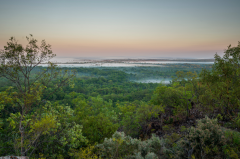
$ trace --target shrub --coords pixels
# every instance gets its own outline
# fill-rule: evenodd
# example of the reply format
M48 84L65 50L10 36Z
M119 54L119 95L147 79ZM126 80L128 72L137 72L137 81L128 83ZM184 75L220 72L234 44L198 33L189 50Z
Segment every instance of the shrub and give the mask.
M157 155L154 153L151 152L149 153L145 156L145 159L158 159Z
M134 151L138 149L138 146L140 141L137 139L132 139L131 137L127 136L125 136L124 132L115 132L112 137L113 138L108 139L106 138L102 144L97 145L97 146L99 149L99 153L101 157L106 158L117 158L134 155Z
M173 158L180 159L185 158L183 159L187 158L191 158L192 157L192 153L193 149L191 149L190 142L185 138L181 138L181 139L177 141L178 142L172 144L172 146L170 150L171 150L169 154L169 158Z
M228 157L226 158L236 158L236 159L240 157L240 133L232 130L226 129L225 132L225 137L227 140L227 144L223 146L224 150L224 154Z
M76 159L91 159L89 158L94 159L101 159L101 156L100 158L94 153L95 147L96 146L89 146L85 148L81 148L79 151L73 150L68 154Z
M240 113L238 113L238 114L234 119L234 124L236 128L240 128Z
M188 139L193 150L193 153L195 156L209 158L219 156L223 156L223 147L226 143L226 138L225 138L223 129L217 124L217 119L210 119L207 117L205 117L205 118L198 121L197 128L191 128L189 134Z
M167 135L163 136L167 139L167 143L172 144L178 140L181 136L180 135L176 133L172 133L171 135Z
M193 127L189 129L188 135L184 137L180 138L180 134L172 133L172 135L166 135L165 139L157 137L154 133L150 139L143 141L126 136L123 132L115 132L111 139L105 139L103 143L96 146L99 148L99 156L103 158L116 159L116 158L133 159L153 159L164 158L162 159L174 158L178 159L193 158L198 159L203 158L207 159L220 158L231 158L235 159L239 158L240 154L240 133L238 132L220 127L217 123L217 119L210 119L207 117L198 121L196 129ZM185 129L185 127L182 128Z
M223 128L218 125L217 123L217 119L209 119L208 117L204 117L206 118L199 120L196 128L191 128L188 135L187 135L183 138L182 138L175 143L172 144L170 156L172 158L194 158L198 159L203 158L209 159L207 158L232 158L236 159L240 157L240 133L232 130Z
M145 141L141 141L137 139L134 139L128 136L127 136L122 132L115 132L111 139L105 139L103 143L98 145L99 151L100 156L104 158L126 158L130 159L133 158L137 158L141 159L148 158L150 159L152 156L152 159L159 158L164 156L166 155L168 150L165 147L165 140L161 139L155 135L153 133L153 135L150 139Z
M161 158L167 155L169 150L166 148L167 146L166 140L161 138L161 139L154 134L152 134L152 137L148 140L142 142L145 142L148 149L147 152L147 154L151 152L152 152L157 155L160 159ZM141 150L144 148L139 149ZM149 155L151 156L150 153Z
M166 133L169 132L167 133L174 131L174 126L171 124L167 124L169 125L164 125L162 128L165 133Z
M181 132L183 132L187 131L187 128L185 126L181 126L180 129Z

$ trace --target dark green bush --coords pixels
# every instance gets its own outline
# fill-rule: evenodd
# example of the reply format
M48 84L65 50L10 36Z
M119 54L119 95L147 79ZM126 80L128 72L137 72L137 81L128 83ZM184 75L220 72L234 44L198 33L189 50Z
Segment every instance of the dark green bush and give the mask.
M196 128L192 127L190 130L188 135L180 140L175 144L173 144L171 149L172 151L172 156L176 156L173 158L184 158L189 157L198 159L207 158L205 159L222 158L236 158L236 159L240 157L240 133L229 129L222 128L222 127L218 125L217 120L218 119L211 119L207 117L203 119L199 120Z
M203 119L199 120L196 128L191 127L189 134L188 139L193 150L193 155L197 158L213 158L219 156L223 156L223 146L226 145L227 140L225 138L223 129L219 126L216 119L211 120L210 118L206 117Z

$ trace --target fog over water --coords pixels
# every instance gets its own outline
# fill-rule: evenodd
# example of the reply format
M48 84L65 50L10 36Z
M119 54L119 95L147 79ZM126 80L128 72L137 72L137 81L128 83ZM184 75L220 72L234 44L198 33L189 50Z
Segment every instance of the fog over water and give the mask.
M132 64L124 63L86 63L84 64L57 64L58 67L141 67L145 66L146 67L150 66L159 67L165 67L162 65L146 64L138 64L130 63ZM40 66L46 67L49 65L45 64L41 64Z
M134 58L122 57L121 58L117 57L106 57L102 58L94 57L96 58L90 57L55 57L50 60L52 62L59 62L63 63L70 62L78 62L95 61L108 60L115 59L122 60L126 59L129 60L133 59L131 60L144 59L142 60L147 59L145 60L150 59L155 59L153 60L159 59L176 60L176 61L179 60L179 61L184 59L180 58L169 58L165 57L165 58L147 57L138 57ZM201 60L202 58L193 59L183 58L186 60ZM155 63L155 61L151 62L154 63ZM157 60L156 63L158 62Z
M112 59L106 60L108 59L92 59L84 58L86 59L80 58L73 58L69 57L65 58L56 58L56 57L50 60L50 61L57 64L60 67L135 67L144 66L149 67L147 66L163 67L162 63L163 64L186 64L184 63L191 64L212 64L215 62L195 61L200 59L192 59L192 61L188 59L189 60L179 60L179 61L175 59L176 60L169 59L165 60L161 59L149 60L139 59L141 60L131 59L122 59L120 60ZM42 64L42 66L46 66L48 65Z
M215 62L192 62L174 61L164 61L160 62L160 61L157 63L153 63L149 62L145 63L93 63L95 62L79 64L78 63L74 64L57 64L58 67L164 67L166 66L160 64L212 64ZM46 67L49 65L47 64L40 64L40 66Z
M165 79L161 78L163 79L145 79L137 80L133 80L134 82L143 83L156 83L169 84L172 79L168 78L169 79Z
M122 67L127 69L121 70L129 74L131 73L135 74L137 72L129 72L128 68L135 67L164 67L168 66L165 64L200 64L198 65L207 64L214 64L214 62L210 62L200 61L199 59L195 59L189 60L190 59L182 60L182 59L178 61L177 59L173 60L169 59L163 60L165 59L157 59L153 60L149 59L138 59L140 60L134 59L126 59L118 60L114 59L110 60L106 59L90 59L84 58L86 59L78 58L54 58L50 61L56 63L58 67L66 67L75 68L79 67L92 68L110 68L117 69ZM170 78L145 78L145 77L140 79L134 80L129 80L134 82L143 83L156 83L169 84L172 79ZM41 64L40 66L46 67L49 65L47 64ZM80 76L90 76L86 74L82 75Z

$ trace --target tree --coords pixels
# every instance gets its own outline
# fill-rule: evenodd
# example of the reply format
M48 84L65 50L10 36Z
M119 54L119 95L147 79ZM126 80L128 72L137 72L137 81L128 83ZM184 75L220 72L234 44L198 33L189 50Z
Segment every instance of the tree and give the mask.
M205 93L201 95L199 99L204 107L204 109L208 107L212 107L214 109L220 110L226 120L233 118L231 117L237 114L240 104L240 84L239 86L240 80L240 43L239 41L238 46L234 47L229 46L222 58L216 54L215 57L215 62L213 66L211 71L203 70L200 76L201 83L205 89Z
M107 102L103 100L100 96L96 97L92 97L87 101L79 97L74 99L73 102L75 106L75 117L76 117L75 121L80 124L83 125L83 134L88 140L90 144L97 143L101 143L107 137L111 137L112 134L117 130L119 126L117 122L117 115L112 106L112 101Z
M12 114L9 120L13 123L10 123L19 129L16 133L20 134L20 141L21 155L24 156L30 149L28 148L36 143L41 134L42 134L52 127L54 127L55 120L53 116L42 116L40 115L36 116L32 115L33 110L37 107L39 108L46 103L46 100L42 99L42 94L47 87L49 83L55 80L58 80L58 84L56 84L54 89L52 89L52 94L61 86L68 83L74 74L69 74L70 72L66 70L64 71L57 69L55 65L49 61L51 59L56 56L51 49L51 45L46 44L45 40L41 40L41 45L37 45L37 41L30 33L30 37L26 37L28 44L24 47L13 37L10 38L3 50L0 51L0 76L9 80L16 86L9 89L4 93L8 95L8 103L10 100L13 107L17 108L18 113ZM27 132L32 128L34 123L38 123L38 129L37 127L38 135L27 135ZM49 64L45 69L38 66L43 63ZM46 127L49 123L50 127Z
M82 125L77 124L75 120L74 119L75 115L74 114L74 110L69 107L71 106L61 105L58 102L52 103L48 101L43 107L44 108L40 114L40 112L36 113L35 111L36 115L40 115L44 117L41 119L46 119L47 116L49 118L53 117L54 126L53 124L50 129L46 129L46 131L40 136L39 141L34 145L33 145L32 149L36 149L34 153L28 155L29 157L36 158L40 158L39 153L44 154L45 157L58 158L68 157L68 150L71 149L75 149L87 144L87 139L83 136L82 129ZM38 134L35 132L39 132L38 133L42 131L42 124L45 122L40 121L34 123L29 131L34 131L33 135L34 134ZM40 131L35 130L39 130L40 127Z

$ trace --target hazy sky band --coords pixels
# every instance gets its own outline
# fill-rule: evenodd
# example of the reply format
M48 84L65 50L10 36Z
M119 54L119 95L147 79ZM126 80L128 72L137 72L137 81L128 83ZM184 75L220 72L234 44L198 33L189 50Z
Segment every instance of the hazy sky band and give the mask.
M138 56L171 57L213 57L214 53L221 53L226 49L229 44L236 45L240 38L240 22L239 18L240 12L240 0L234 0L225 1L217 0L203 0L199 1L181 0L170 1L152 0L108 0L62 1L39 1L10 0L6 1L0 1L0 49L5 45L10 36L15 36L19 41L24 42L25 36L31 33L39 40L44 39L51 44L54 52L59 56L77 56L81 57L94 56L129 56L133 57Z

